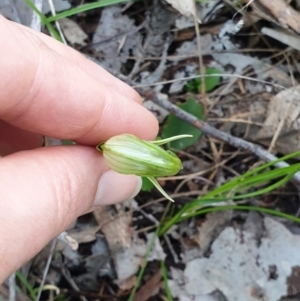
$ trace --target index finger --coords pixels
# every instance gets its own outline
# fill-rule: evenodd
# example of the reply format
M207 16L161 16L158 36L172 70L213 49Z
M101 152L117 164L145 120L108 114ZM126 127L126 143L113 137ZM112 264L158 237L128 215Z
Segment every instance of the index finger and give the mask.
M139 98L133 99L131 93L130 98L114 89L114 78L102 81L91 75L92 71L88 72L80 67L80 63L76 65L66 58L67 53L63 56L48 45L35 34L24 35L21 29L0 17L0 48L5 59L0 61L0 91L4 91L0 95L0 118L11 124L36 133L61 139L69 139L86 144L95 144L117 134L130 133L145 139L153 139L157 133L158 125L154 116L139 104ZM18 41L18 48L15 41Z

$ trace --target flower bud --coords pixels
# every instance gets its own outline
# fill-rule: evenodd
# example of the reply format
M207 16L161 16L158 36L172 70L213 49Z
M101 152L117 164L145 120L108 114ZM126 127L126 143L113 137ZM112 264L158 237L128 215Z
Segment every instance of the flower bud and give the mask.
M145 177L149 176L156 177L168 176L177 174L182 167L180 159L172 152L167 150L167 151L158 146L155 141L151 142L142 140L130 134L122 134L111 138L107 141L98 145L97 149L102 152L108 166L112 169L122 174L132 174Z
M130 134L123 134L110 138L107 142L101 143L96 147L98 151L102 152L108 166L115 171L122 174L133 174L138 176L147 177L153 184L165 197L171 201L174 201L162 188L154 177L160 177L173 175L177 174L182 167L180 159L171 151L162 149L162 148L158 146L181 138L192 137L191 135L181 135L161 140L153 141L148 141L142 140Z

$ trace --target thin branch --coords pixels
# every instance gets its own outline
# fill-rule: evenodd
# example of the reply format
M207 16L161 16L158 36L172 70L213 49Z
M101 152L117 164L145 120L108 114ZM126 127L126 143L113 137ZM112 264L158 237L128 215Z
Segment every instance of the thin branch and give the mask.
M156 97L152 91L147 91L147 98L151 100L177 117L191 124L200 130L205 134L212 136L235 147L250 151L266 162L270 162L278 159L277 157L266 150L262 147L258 145L233 136L217 129L211 126L207 123L200 120L193 115L186 112L177 106L169 102L168 100ZM276 167L281 168L287 167L290 165L283 161L282 161L275 164ZM294 181L300 186L300 172L297 172L293 177ZM145 95L145 90L143 94Z
M155 86L169 84L180 81L185 81L194 79L198 78L215 77L219 77L238 78L251 81L260 83L275 87L276 88L283 90L287 90L284 86L255 78L249 77L250 76L245 76L238 74L227 74L223 73L221 74L204 74L204 76L200 75L196 75L180 78L169 80L159 82L152 84L137 84L133 85L133 88L137 89L142 88L153 86Z
M15 301L16 299L16 286L15 277L15 273L13 273L8 279L9 292L9 296L8 300L11 301Z
M203 57L201 44L201 40L199 24L197 23L201 23L198 21L197 12L197 7L196 0L193 0L193 12L194 24L195 28L197 45L198 55L200 73L203 78L205 75L205 68L203 62ZM206 117L207 111L207 101L206 96L205 81L201 81L201 93L202 99L204 106L204 114Z
M66 280L74 291L78 292L79 296L80 294L79 298L82 300L80 301L87 301L87 299L81 292L75 281L74 281L70 275L69 271L67 270L63 267L61 267L61 273Z
M49 254L48 256L46 265L44 271L42 280L40 284L39 288L35 301L39 301L41 296L44 285L46 281L46 279L50 266L55 249L57 241L56 237L52 242L50 247Z
M61 29L60 23L57 21L55 21L55 24L56 26L62 41L66 46L67 44L67 42ZM51 12L52 16L55 16L56 14L55 6L54 5L53 0L48 0L48 2Z

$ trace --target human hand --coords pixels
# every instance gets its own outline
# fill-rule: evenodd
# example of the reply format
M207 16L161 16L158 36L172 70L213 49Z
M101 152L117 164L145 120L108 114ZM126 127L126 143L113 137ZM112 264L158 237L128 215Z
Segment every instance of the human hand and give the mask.
M158 125L154 116L142 107L139 95L132 89L95 64L89 61L77 52L47 36L6 20L0 16L0 80L0 154L4 156L0 160L0 283L14 271L36 254L52 239L64 230L80 215L92 210L95 206L118 202L134 196L140 188L140 178L134 176L122 175L108 169L102 156L93 148L96 144L118 134L131 133L143 139L153 140L157 135ZM42 141L42 135L63 139L71 139L81 145L40 148Z

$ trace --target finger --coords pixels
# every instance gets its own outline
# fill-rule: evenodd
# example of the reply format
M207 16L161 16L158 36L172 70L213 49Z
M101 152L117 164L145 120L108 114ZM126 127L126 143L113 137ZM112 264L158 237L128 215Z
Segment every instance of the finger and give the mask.
M101 155L91 148L82 146L52 147L20 152L0 159L0 218L1 222L0 233L0 283L11 273L41 250L49 241L60 233L80 215L96 205L118 202L129 198L136 194L141 185L139 177L118 174L111 170L108 170Z
M43 141L43 137L40 135L22 130L22 129L15 127L1 120L0 121L0 156L4 156L18 151L24 150L28 150L36 148L42 146Z
M112 88L96 79L88 73L51 49L41 40L34 35L25 37L19 28L13 26L2 18L0 18L0 29L2 37L0 41L0 47L3 56L8 59L0 61L0 91L4 91L0 95L0 118L7 122L26 130L61 139L69 139L86 144L96 144L113 136L123 133L130 133L145 139L153 139L157 133L158 125L154 116L140 105L126 96L119 93ZM22 45L22 49L14 46L16 39ZM6 36L9 32L14 38Z

